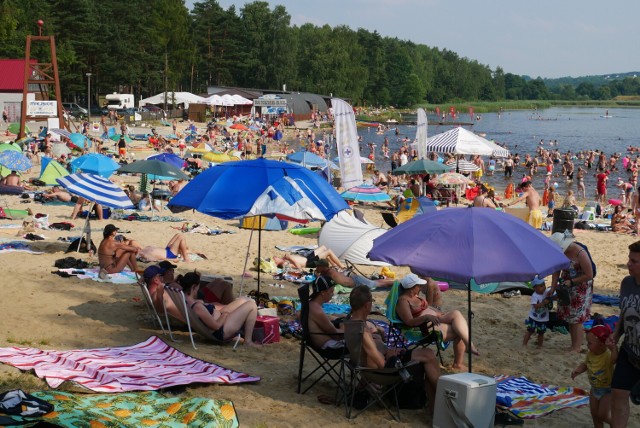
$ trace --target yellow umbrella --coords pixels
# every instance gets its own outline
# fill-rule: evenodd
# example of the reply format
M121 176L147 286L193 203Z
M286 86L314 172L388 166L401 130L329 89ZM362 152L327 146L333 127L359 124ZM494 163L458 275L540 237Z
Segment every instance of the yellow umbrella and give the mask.
M217 163L221 163L231 161L236 161L240 159L236 157L226 153L212 152L208 152L202 156L202 159L210 162Z

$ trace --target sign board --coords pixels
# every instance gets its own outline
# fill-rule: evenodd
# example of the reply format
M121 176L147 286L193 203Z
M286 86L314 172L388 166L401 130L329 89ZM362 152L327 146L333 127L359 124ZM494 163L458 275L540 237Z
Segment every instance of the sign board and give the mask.
M287 105L287 100L285 99L272 99L258 98L253 100L253 103L255 107L286 107Z
M27 115L30 116L55 117L57 117L57 101L49 101L43 100L41 101L28 101L27 110Z

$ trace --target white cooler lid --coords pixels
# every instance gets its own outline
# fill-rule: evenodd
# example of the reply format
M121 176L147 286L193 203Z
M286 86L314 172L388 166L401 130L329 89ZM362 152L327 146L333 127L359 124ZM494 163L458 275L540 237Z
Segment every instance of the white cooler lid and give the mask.
M441 379L444 378L457 383L460 383L474 387L479 387L493 385L496 383L494 378L480 374L470 373L460 373L448 375L441 376Z

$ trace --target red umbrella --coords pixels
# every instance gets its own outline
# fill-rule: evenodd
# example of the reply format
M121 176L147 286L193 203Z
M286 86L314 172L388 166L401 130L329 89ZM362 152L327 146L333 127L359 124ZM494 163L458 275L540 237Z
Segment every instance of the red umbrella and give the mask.
M244 125L239 123L236 123L232 125L231 124L230 128L233 129L245 131L247 131L250 129Z

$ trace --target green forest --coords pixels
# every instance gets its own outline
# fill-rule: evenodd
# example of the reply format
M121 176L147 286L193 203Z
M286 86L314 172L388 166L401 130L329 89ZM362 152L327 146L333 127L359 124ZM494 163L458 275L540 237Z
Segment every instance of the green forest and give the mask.
M345 98L360 106L386 106L407 107L422 103L438 104L443 102L521 100L608 100L620 95L632 96L640 95L640 80L632 76L598 85L586 81L580 84L564 83L548 87L542 78L531 79L509 73L498 66L495 70L472 59L462 58L454 52L395 38L383 37L374 29L352 29L346 26L291 25L291 17L283 6L270 7L268 3L259 1L248 3L238 10L233 6L225 10L214 0L197 2L190 11L182 0L0 0L0 58L23 58L26 34L38 35L37 19L44 20L43 35L55 35L63 99L67 101L81 101L86 95L86 74L90 71L93 103L99 95L111 92L134 93L138 99L166 90L206 93L207 87L215 85L262 89L282 89L311 92ZM48 62L48 50L35 44L31 57Z

